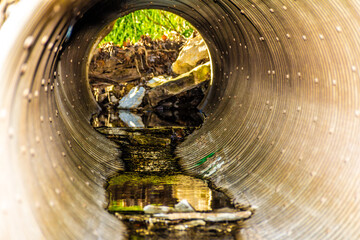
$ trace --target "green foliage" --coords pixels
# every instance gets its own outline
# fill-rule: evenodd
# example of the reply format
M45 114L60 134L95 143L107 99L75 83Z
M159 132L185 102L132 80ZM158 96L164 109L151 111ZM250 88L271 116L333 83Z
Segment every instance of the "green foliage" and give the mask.
M177 15L166 11L153 9L146 9L133 12L125 16L120 18L116 21L112 31L101 41L100 45L107 42L112 42L116 45L122 46L124 42L129 41L133 43L138 41L142 35L148 34L152 39L160 39L163 35L172 36L171 32L176 32L187 38L190 37L194 30L194 27L188 22L184 19Z
M110 204L109 208L108 206L108 211L114 212L118 212L135 211L143 211L143 208L140 206L126 206L116 205L120 203L115 202L117 201L112 201Z

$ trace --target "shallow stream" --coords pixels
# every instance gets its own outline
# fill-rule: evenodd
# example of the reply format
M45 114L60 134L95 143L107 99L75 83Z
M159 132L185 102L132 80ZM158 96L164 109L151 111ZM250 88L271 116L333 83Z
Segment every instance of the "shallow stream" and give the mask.
M188 111L182 114L169 112L165 115L173 117L167 119L156 113L139 113L121 110L117 111L111 110L101 113L93 119L92 124L100 132L118 144L122 152L121 158L125 165L126 171L110 179L106 188L108 197L108 211L114 214L128 226L129 239L235 239L235 234L241 227L243 219L248 217L248 212L243 216L237 216L241 211L235 208L230 198L220 191L212 188L206 180L187 175L180 167L175 151L176 146L184 140L187 136L200 127L202 120L201 114ZM185 202L190 209L179 209L180 203ZM126 127L133 125L142 127ZM126 120L123 116L130 116Z

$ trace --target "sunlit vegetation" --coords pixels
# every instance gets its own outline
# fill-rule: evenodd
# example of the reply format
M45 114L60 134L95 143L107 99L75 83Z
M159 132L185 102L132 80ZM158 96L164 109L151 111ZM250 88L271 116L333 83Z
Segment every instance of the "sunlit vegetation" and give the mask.
M177 15L163 10L148 9L144 10L138 10L118 19L115 23L112 31L104 38L100 44L111 42L116 45L122 46L125 43L135 43L140 39L142 35L149 35L153 39L165 39L176 35L180 35L186 38L190 37L194 30L193 26L188 21Z

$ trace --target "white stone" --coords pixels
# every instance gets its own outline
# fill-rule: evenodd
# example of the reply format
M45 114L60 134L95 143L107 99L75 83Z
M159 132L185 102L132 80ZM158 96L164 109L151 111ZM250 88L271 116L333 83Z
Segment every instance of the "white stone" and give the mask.
M145 95L145 89L146 88L137 86L133 88L132 88L129 93L124 96L119 102L119 104L118 108L123 109L134 109L138 107L142 102L143 98Z

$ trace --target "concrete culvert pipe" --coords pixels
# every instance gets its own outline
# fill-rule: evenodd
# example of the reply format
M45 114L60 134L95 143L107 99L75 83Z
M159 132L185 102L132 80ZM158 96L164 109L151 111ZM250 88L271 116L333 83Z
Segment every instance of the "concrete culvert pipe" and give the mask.
M234 198L238 204L250 205L257 210L238 233L240 239L360 239L360 77L360 2L356 0L260 1L235 0L207 1L178 0L128 1L107 0L95 1L28 1L24 0L15 5L0 31L0 170L0 239L126 239L126 230L123 224L105 210L106 200L103 187L108 177L123 169L121 154L114 144L95 131L89 124L91 115L99 109L91 94L87 77L87 68L92 50L106 31L106 26L118 17L138 9L157 8L173 12L190 21L201 32L209 47L213 65L213 81L206 99L201 107L207 118L202 128L187 138L177 151L182 158L181 164L190 173L205 177Z

